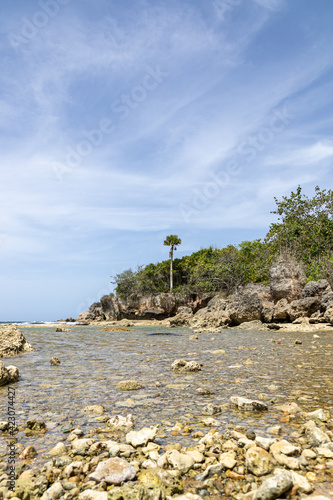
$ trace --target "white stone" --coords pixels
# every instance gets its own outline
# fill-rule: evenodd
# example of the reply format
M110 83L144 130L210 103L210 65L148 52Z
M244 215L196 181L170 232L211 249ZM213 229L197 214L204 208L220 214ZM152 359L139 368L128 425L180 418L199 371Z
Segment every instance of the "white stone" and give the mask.
M145 427L138 431L132 431L126 434L126 442L131 445L135 447L142 446L146 446L149 441L153 441L155 439L157 432L157 427Z

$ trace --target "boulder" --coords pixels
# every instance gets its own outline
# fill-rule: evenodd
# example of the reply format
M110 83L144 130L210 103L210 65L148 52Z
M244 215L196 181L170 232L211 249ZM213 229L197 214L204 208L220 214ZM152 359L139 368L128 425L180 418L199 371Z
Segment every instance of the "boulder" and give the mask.
M6 367L2 361L0 361L0 386L1 386L16 382L19 379L20 375L18 368L14 366L10 365L11 366Z
M323 297L330 293L332 293L332 289L330 285L327 280L323 279L319 281L311 281L307 283L302 291L301 296L301 298L314 297L322 298Z
M261 313L263 305L263 298L255 288L251 287L246 287L241 289L233 296L231 304L227 308L226 312L227 312L231 320L231 325L238 325L242 323L247 322L253 321L261 319Z
M305 317L309 318L313 314L320 310L321 302L319 298L315 297L308 297L301 299L292 301L289 305L288 313L291 321L293 321L301 317Z
M9 326L0 327L0 357L8 357L16 355L22 352L27 352L34 351L32 347L26 340L24 336L20 330L14 325L7 325Z
M276 302L282 299L286 299L289 302L299 299L305 284L306 278L304 270L301 266L291 259L282 259L270 268L270 290L272 299Z

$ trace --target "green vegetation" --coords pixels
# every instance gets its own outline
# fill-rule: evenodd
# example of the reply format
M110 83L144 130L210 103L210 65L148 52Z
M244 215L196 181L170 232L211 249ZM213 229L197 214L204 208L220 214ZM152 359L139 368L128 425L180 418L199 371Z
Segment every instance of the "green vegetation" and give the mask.
M221 249L211 247L202 249L180 259L173 259L173 248L181 243L177 235L170 235L163 243L171 247L170 260L138 267L135 271L130 269L113 277L117 295L124 298L134 295L151 293L156 294L169 291L169 275L171 271L170 288L175 293L186 295L202 293L221 292L230 295L238 286L250 283L260 283L267 284L269 280L269 269L272 263L282 256L291 256L303 265L309 280L327 278L333 285L333 192L316 187L314 198L309 198L303 194L300 185L296 191L278 201L275 197L277 207L273 214L278 215L278 221L271 224L265 240L244 241L238 245L230 245Z

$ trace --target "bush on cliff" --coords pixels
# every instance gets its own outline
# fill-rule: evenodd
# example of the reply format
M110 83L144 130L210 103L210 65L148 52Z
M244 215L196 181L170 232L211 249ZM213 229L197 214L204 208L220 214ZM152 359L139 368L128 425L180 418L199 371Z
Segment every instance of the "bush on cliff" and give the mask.
M304 265L307 280L327 279L333 287L333 191L316 187L314 197L310 198L302 193L300 185L297 190L279 200L275 198L277 209L271 213L278 215L277 222L272 223L264 240L245 241L237 245L229 245L222 249L210 247L202 249L180 259L175 259L173 263L174 293L186 296L207 293L222 292L228 295L234 292L237 287L252 283L269 283L269 270L273 262L279 260L282 254L287 260L291 258ZM117 296L124 299L132 295L138 295L167 293L169 289L169 260L158 263L140 266L135 271L129 269L113 277L113 282L116 286Z

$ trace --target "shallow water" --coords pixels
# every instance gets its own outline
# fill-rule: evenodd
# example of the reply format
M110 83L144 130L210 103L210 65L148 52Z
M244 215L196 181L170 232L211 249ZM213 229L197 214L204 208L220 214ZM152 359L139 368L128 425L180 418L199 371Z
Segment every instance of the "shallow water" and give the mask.
M49 449L65 437L63 431L79 425L83 430L105 426L95 420L96 415L88 414L82 410L88 405L103 404L110 415L133 413L137 428L162 422L189 422L193 429L202 429L202 407L209 403L218 404L228 403L233 394L262 400L269 404L269 412L243 414L228 405L223 413L214 417L220 424L217 428L223 431L229 422L245 424L265 436L266 427L277 423L282 414L277 408L278 403L295 402L308 411L321 408L333 409L333 333L319 333L319 338L315 338L312 333L250 332L242 330L227 330L219 334L198 334L199 340L189 340L190 330L148 327L126 332L105 332L99 327L72 327L72 332L58 334L53 327L24 328L24 334L36 351L4 360L6 365L13 364L19 367L21 378L14 386L16 390L15 410L18 425L23 426L28 419L44 420L49 430L44 437L26 437L22 431L18 435L18 441L25 445L32 444L38 449ZM172 362L178 358L197 361L203 364L202 371L194 374L174 374L170 369ZM117 382L129 379L139 380L146 387L138 391L121 392L116 389ZM0 387L1 420L7 420L7 387ZM170 435L171 425L165 424L165 441L177 439L186 444L193 443L191 438ZM198 386L215 392L209 397L199 396L195 391ZM50 360L55 355L62 363L57 366L50 366ZM302 345L294 345L295 338L302 340ZM6 443L2 436L0 444L2 451ZM154 335L157 333L168 333L173 335ZM156 382L160 382L162 387L156 387Z

